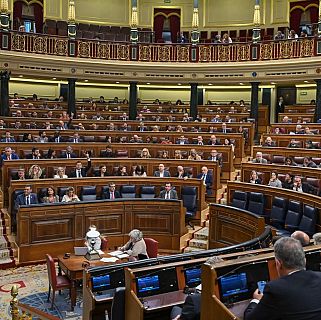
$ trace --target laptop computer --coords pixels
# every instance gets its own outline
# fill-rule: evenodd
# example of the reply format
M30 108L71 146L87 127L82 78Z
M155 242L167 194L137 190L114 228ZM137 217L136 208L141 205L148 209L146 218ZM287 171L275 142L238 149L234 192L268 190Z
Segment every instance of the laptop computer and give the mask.
M76 256L82 256L86 255L87 251L88 253L88 248L86 247L74 247L74 252Z

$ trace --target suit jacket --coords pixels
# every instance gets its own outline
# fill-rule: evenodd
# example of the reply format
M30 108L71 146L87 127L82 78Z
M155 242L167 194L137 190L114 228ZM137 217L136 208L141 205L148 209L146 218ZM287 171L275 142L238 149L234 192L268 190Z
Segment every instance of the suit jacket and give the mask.
M180 320L199 320L200 318L201 297L201 293L194 293L196 294L187 295L187 296L184 303L181 308L176 306L172 309L171 315L171 319L175 318L179 313L180 315Z
M302 270L270 282L266 284L263 297L258 305L252 301L244 312L244 320L317 320L321 319L321 293L320 289L321 285L321 273L318 272Z
M1 142L6 142L8 143L15 142L15 139L11 137L10 137L7 142L7 139L8 138L3 138L2 137Z
M15 160L19 159L19 156L17 154L13 153L11 155L11 160ZM1 156L1 162L5 160L7 160L7 156L4 154L2 155Z
M215 155L217 156L213 158L214 157L210 156L208 158L209 161L217 161L220 167L222 167L222 157L219 155ZM213 159L217 158L216 159L216 160Z
M70 158L77 158L77 155L75 153L71 153L70 156ZM67 158L67 153L65 152L61 154L61 158Z
M103 192L101 198L104 199L110 199L110 193L108 189L107 192ZM121 198L121 196L119 192L120 191L115 190L114 193L115 199L117 198Z
M170 177L171 176L169 172L170 171L164 170L164 175L162 176L166 177ZM156 177L160 177L160 173L158 170L154 172L154 176Z
M24 194L19 194L21 195L18 195L15 201L15 209L18 210L19 206L24 205L26 205L26 198ZM36 204L38 203L38 199L36 194L35 193L31 193L30 196L30 204Z
M68 139L68 141L74 143L74 138L72 137ZM82 138L78 138L78 143L83 142L83 139Z
M86 167L81 168L81 173L82 177L86 177L87 175L88 170L91 168L91 162L92 161L88 160L87 165ZM69 177L72 178L76 178L77 176L76 169L75 169L70 173Z
M169 192L170 198L171 199L178 199L177 193L176 190L171 189ZM159 197L163 199L165 199L166 191L167 190L162 190L160 193Z
M256 158L252 160L252 163L258 163L267 164L267 160L263 158L262 157L262 162L259 162Z
M56 138L57 137L50 137L49 140L49 142L53 142L57 143ZM65 138L60 136L59 137L59 143L65 142Z
M206 187L206 191L207 195L211 195L212 193L212 189L211 189L213 182L213 176L208 172L206 176L205 183ZM203 173L201 173L197 175L198 180L203 178Z

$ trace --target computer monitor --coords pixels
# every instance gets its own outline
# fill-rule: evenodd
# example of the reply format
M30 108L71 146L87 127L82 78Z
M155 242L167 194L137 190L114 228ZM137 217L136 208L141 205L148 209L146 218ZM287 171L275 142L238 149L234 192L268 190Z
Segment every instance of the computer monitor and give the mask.
M321 271L321 252L319 249L318 251L310 252L306 252L305 256L306 258L306 269L308 270L317 271Z
M107 290L111 288L110 275L108 274L103 275L95 276L91 277L92 287L92 292L95 292Z
M218 279L218 284L220 295L220 300L224 303L228 303L226 304L237 302L244 300L251 299L254 291L258 288L256 284L260 281L269 281L269 272L268 265L267 261L260 261L258 262L253 262L245 264L237 265L232 265L221 268L217 270Z
M164 293L172 292L178 290L178 283L176 269L175 267L166 268L155 270L150 273L142 272L136 274L136 281L137 295L139 298Z
M153 275L151 276L141 277L136 279L137 281L137 294L139 297L156 294L156 292L158 293L160 288L159 275Z
M189 268L184 270L185 282L186 286L190 287L191 288L197 287L201 282L201 266L197 266L199 267Z

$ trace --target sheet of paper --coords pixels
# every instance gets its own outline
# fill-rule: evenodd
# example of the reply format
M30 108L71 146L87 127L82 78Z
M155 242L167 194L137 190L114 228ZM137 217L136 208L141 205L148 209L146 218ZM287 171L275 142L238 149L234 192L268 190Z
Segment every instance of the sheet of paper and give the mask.
M126 253L123 253L116 256L120 259L127 258L130 256Z
M109 252L107 253L112 256L117 256L124 253L122 252L124 251L118 250L117 251Z
M118 259L119 261L119 259L115 257L110 257L112 258L102 258L100 261L107 263L110 262L116 262Z

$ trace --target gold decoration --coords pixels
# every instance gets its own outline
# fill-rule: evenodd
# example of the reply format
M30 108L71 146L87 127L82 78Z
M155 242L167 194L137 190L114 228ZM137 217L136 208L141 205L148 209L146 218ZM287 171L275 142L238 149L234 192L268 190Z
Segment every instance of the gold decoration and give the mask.
M130 49L129 45L124 45L118 44L116 45L117 51L117 59L120 60L129 60L130 58Z
M102 59L110 59L110 44L107 44L103 43L105 44L100 43L98 46L97 53L97 58Z
M37 53L47 54L47 44L48 38L46 37L34 37L33 47L33 51Z
M54 54L64 56L68 56L68 40L64 40L56 39L55 44Z
M249 44L245 45L238 45L237 48L237 61L249 61L250 59L250 52L251 48Z
M176 46L177 50L177 61L182 62L189 62L189 48L185 46Z
M255 5L254 10L254 14L253 23L255 27L259 27L261 23L260 22L260 5Z
M25 51L25 35L16 34L12 33L11 40L11 50L16 51Z
M74 23L75 21L75 5L74 0L69 0L68 13L68 22L70 23Z
M227 46L226 46L222 45L224 46L219 46L218 53L218 61L230 61L230 48L233 47L229 45Z
M273 45L272 43L268 43L266 44L262 43L260 47L260 59L263 60L270 60L272 59Z
M8 0L0 0L1 1L0 4L0 12L3 13L7 14L9 9L7 8L9 8L8 4Z
M210 62L212 60L211 53L211 47L209 46L200 46L199 49L199 61L202 62Z
M90 42L78 41L78 56L80 57L89 58L90 56Z
M280 46L279 59L283 59L292 58L293 56L293 47L294 41L283 41L285 42L280 42Z
M152 46L146 45L140 45L139 48L139 61L151 61L151 52Z
M197 30L199 27L199 17L198 8L194 8L193 12L192 23L192 28L193 30Z
M171 51L172 46L168 46L170 45L166 46L158 46L158 61L171 61L170 57L171 57L170 51Z
M314 39L310 40L304 40L300 41L301 46L300 47L300 57L310 57L314 55Z
M131 25L132 30L133 29L137 29L138 24L138 20L137 7L132 7Z

